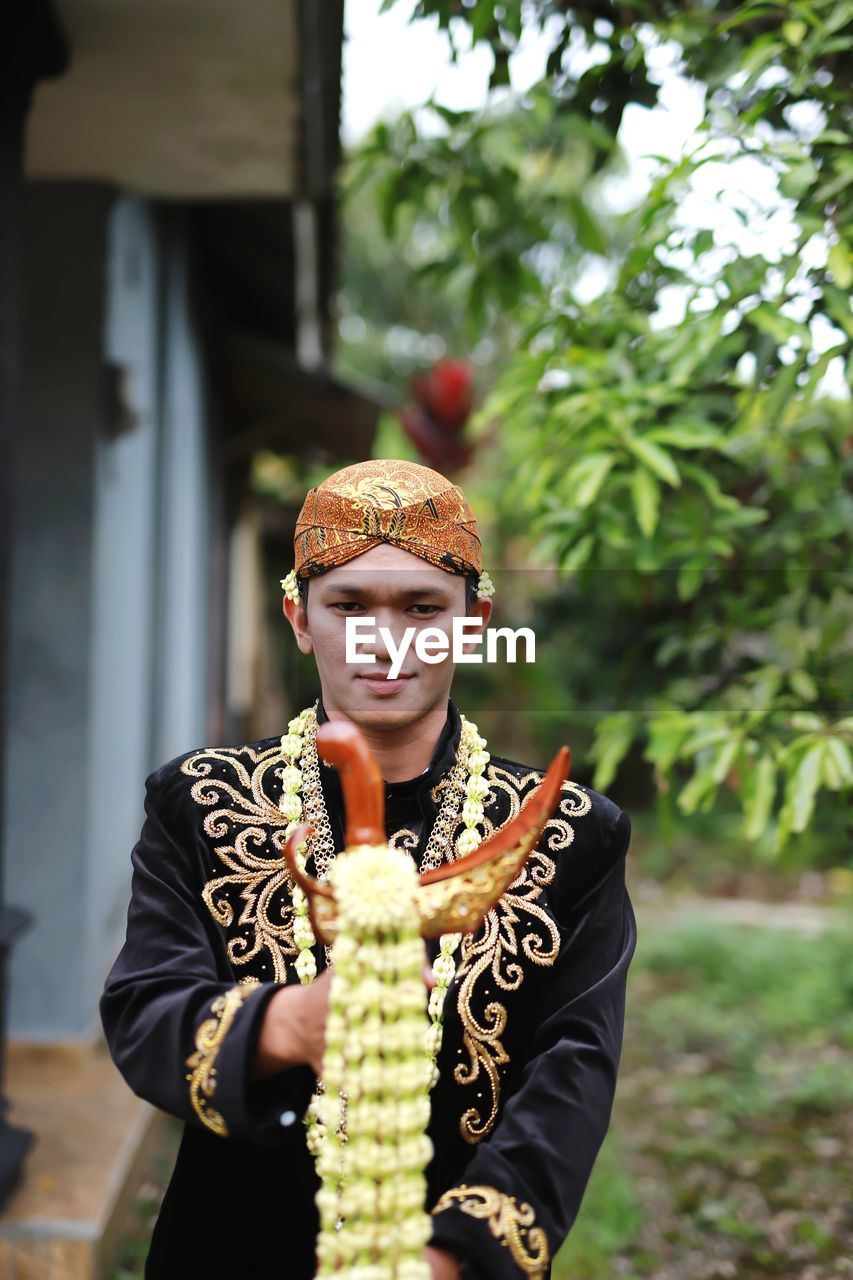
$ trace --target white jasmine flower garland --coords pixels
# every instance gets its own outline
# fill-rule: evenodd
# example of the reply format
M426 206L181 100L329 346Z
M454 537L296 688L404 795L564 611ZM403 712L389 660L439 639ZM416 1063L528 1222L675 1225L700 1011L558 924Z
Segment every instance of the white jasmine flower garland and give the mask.
M329 960L333 970L322 1076L306 1117L308 1148L315 1157L321 1184L316 1197L321 1221L317 1280L430 1280L422 1251L431 1233L431 1220L425 1209L425 1168L433 1152L426 1131L430 1114L429 1092L438 1079L437 1061L442 1039L444 1001L455 974L454 954L462 934L442 935L428 1006L430 1024L424 1021L423 945L415 899L418 872L409 853L386 846L361 846L333 859L328 869L339 910L339 931ZM482 841L483 800L490 789L484 775L490 756L476 725L462 717L462 747L467 765L462 833L454 846L457 857L471 853ZM281 742L284 759L280 808L287 819L286 836L303 818L303 773L299 766L305 733L317 733L314 709L308 707L291 720ZM316 975L315 940L304 892L293 885L294 940L299 952L294 966L301 983L310 983ZM306 844L296 850L302 869L306 865Z
M318 1280L334 1277L345 1280L429 1280L429 1269L422 1256L432 1224L424 1206L426 1190L424 1171L433 1151L425 1131L429 1118L429 1090L433 1066L425 1044L423 949L416 901L417 869L408 853L388 847L363 845L336 858L329 871L338 907L338 935L332 949L333 966L320 1114L327 1138L318 1145L317 1166L322 1185L316 1197L321 1221ZM346 1106L346 1135L339 1122Z

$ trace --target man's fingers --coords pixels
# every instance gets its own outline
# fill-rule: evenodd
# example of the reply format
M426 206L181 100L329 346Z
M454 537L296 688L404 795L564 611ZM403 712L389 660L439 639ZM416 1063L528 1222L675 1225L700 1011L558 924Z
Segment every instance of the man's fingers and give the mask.
M424 940L424 946L425 962L423 970L423 976L425 984L429 990L434 988L436 984L432 964L429 957L429 953L426 942Z

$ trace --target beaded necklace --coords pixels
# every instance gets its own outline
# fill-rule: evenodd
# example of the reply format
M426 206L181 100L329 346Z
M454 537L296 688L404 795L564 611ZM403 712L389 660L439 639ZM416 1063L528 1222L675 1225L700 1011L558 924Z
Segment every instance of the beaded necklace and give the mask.
M455 761L448 775L448 785L420 862L419 873L439 867L447 854L449 860L472 853L480 844L484 834L477 828L484 815L483 801L490 786L483 775L490 758L485 740L478 732L477 725L461 715L462 729ZM286 836L305 818L313 826L312 851L317 877L326 879L335 854L334 840L322 790L316 744L317 702L291 719L280 743L285 764L281 774L283 791L278 806L288 821ZM454 932L441 937L439 954L433 966L435 985L430 995L431 1040L433 1063L437 1057L441 1041L443 1003L455 973L454 954L463 935ZM307 898L298 886L293 886L294 940L298 952L294 967L301 983L310 983L317 973L313 951L316 941L309 917ZM451 849L452 834L461 812L464 829ZM308 853L304 848L297 855L304 871ZM326 946L326 958L329 962L332 948Z

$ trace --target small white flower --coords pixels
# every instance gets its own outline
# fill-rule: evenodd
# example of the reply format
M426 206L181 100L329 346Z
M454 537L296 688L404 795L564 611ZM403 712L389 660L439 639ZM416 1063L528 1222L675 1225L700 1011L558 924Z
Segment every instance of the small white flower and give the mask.
M281 740L281 751L284 756L293 759L299 758L302 752L302 746L303 744L301 735L296 733L283 734Z
M427 1042L428 1052L436 1057L441 1045L443 1030L441 1024L434 1024L428 1028L427 1037Z
M464 803L462 810L462 817L467 827L472 828L484 818L484 808L481 802L476 800L469 800Z
M303 778L302 771L294 766L287 766L282 772L281 776L282 780L283 791L289 793L296 792L302 784Z
M430 1018L437 1019L441 1016L446 998L447 987L442 985L437 985L430 991L428 1010Z
M300 950L311 949L315 942L313 930L308 919L304 917L297 915L294 924L294 941L296 945Z
M477 599L489 598L494 595L495 591L494 584L488 572L484 571L479 575L477 591Z
M295 603L299 603L300 597L297 575L294 568L279 582L286 597Z
M303 808L301 798L297 795L283 795L279 803L279 809L289 821L296 821L301 817Z
M489 783L483 776L474 776L469 781L466 787L466 793L469 799L482 801L489 792Z
M473 852L479 847L480 841L478 834L470 829L465 829L456 842L456 850L459 856L465 856Z

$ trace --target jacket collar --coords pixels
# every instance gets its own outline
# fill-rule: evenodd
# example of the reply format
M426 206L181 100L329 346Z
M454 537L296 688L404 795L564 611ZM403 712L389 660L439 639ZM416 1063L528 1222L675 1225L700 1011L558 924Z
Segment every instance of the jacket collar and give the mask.
M448 698L446 721L437 740L429 766L423 773L412 778L395 782L385 782L385 799L396 807L410 801L428 821L435 817L436 807L430 793L454 764L461 736L461 716L453 700ZM343 848L343 801L337 771L320 758L319 767L324 796L339 846ZM319 725L329 719L320 696L316 714Z

